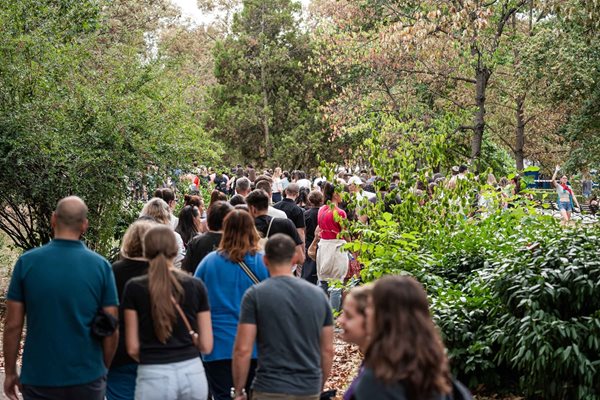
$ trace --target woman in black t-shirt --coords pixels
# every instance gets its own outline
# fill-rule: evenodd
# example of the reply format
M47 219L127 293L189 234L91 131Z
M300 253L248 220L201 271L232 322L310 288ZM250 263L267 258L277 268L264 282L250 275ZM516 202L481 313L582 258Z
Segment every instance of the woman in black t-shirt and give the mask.
M211 320L206 289L202 282L176 270L173 265L173 261L178 251L177 243L173 232L168 226L158 226L149 230L144 237L144 255L149 261L148 275L131 279L126 285L124 293L123 304L126 329L126 342L128 354L139 363L136 385L135 398L147 400L171 399L202 400L207 399L208 389L204 369L198 352L211 352L213 345Z

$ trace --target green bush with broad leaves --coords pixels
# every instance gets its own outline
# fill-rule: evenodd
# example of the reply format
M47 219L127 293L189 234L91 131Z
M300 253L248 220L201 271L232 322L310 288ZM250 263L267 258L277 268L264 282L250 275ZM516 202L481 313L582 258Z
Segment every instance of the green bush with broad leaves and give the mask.
M364 266L361 276L363 281L373 281L386 274L410 274L422 282L428 292L433 317L443 336L454 374L471 386L495 392L507 391L523 393L527 398L563 399L600 399L600 225L563 227L554 218L542 215L535 207L535 199L526 190L517 196L486 186L481 177L488 174L470 174L453 186L445 180L426 193L417 189L417 183L434 175L432 170L421 165L443 165L444 143L434 139L424 144L430 157L425 163L421 156L426 150L413 144L393 150L386 149L374 140L370 145L371 162L381 179L376 185L379 190L377 204L359 202L350 194L344 195L349 209L355 210L356 218L346 223L346 231L354 240L346 246L357 253ZM396 188L390 187L393 173L400 177Z

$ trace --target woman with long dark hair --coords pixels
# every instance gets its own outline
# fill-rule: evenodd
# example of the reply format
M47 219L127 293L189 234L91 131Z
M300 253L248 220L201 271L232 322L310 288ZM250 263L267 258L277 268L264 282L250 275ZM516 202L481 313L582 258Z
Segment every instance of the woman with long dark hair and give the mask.
M448 361L442 341L430 315L426 293L421 285L414 278L405 276L387 276L377 281L373 287L371 297L371 303L367 310L369 324L370 342L366 351L364 363L364 370L357 383L352 398L356 400L371 399L403 399L435 400L444 398L452 392L452 383Z
M159 400L166 399L205 400L209 394L205 375L199 352L210 352L213 347L212 325L206 289L201 282L175 269L173 261L179 251L173 230L166 226L158 226L150 229L144 236L144 257L149 260L148 274L129 280L125 287L123 298L123 303L126 332L126 345L128 354L140 364L138 368L135 392L135 400Z
M242 298L247 289L255 283L255 279L260 282L268 277L268 272L263 261L263 254L259 252L259 237L253 219L247 211L235 209L228 213L223 222L223 232L220 244L217 250L207 255L200 263L194 275L203 281L208 289L208 293L212 316L215 343L214 348L211 352L204 352L203 356L212 397L216 400L226 400L230 398L230 389L233 385L231 364L233 347L236 336ZM252 359L253 359L246 387L248 392L253 378L257 354L254 348Z
M189 205L184 207L183 207L179 214L178 220L178 224L175 230L181 237L183 241L184 245L187 251L187 245L191 239L202 231L201 222L201 215L198 207Z

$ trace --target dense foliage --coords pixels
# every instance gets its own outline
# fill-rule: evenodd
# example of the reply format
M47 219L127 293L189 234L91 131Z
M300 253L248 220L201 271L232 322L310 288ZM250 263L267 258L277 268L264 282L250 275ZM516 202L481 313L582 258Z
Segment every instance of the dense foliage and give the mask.
M217 160L218 146L211 143L182 95L188 83L177 75L178 59L157 57L143 61L139 56L145 52L131 30L126 37L106 34L115 20L97 1L20 1L3 3L0 7L0 24L4 33L0 38L0 228L10 236L18 247L25 249L47 242L50 237L50 215L59 199L70 194L76 194L84 198L90 209L91 229L86 238L93 247L105 251L110 247L119 211L133 181L141 181L147 168L154 174L166 174L167 169L189 164L199 156L206 161Z
M454 372L474 388L480 385L487 390L521 392L529 397L593 399L600 398L597 383L600 379L600 255L600 229L597 225L563 228L554 218L539 215L525 195L506 198L471 175L452 188L444 184L437 184L431 196L414 189L417 181L432 173L429 168L418 169L421 151L412 152L407 149L372 160L380 176L386 177L378 186L386 189L392 176L385 172L400 169L400 182L394 190L379 193L381 200L375 205L358 203L349 195L350 208L358 207L357 214L369 217L365 225L359 219L349 222L347 228L355 240L347 246L358 253L365 266L362 272L363 281L371 281L385 274L412 274L424 284L429 295L434 318L444 337ZM437 157L444 157L441 143L437 148L430 145L429 162L435 163Z
M320 77L309 69L309 61L314 53L309 35L300 28L300 2L288 0L245 0L241 11L234 15L231 34L216 43L214 50L215 74L217 84L212 87L210 109L206 119L207 125L216 137L227 143L229 160L242 159L262 163L269 162L294 168L314 166L318 164L318 156L328 159L335 158L334 146L328 140L330 133L323 121L320 107L330 94L323 85L319 86Z

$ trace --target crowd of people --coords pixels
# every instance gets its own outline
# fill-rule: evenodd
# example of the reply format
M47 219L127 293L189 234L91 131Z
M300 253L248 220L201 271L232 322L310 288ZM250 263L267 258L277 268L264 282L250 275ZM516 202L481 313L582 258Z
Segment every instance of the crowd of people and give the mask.
M346 220L354 219L369 223L361 208L383 200L387 209L403 199L388 195L400 181L396 178L386 186L366 171L354 175L341 171L332 182L321 178L309 179L303 171L266 170L258 174L254 168L238 166L230 177L201 167L183 178L190 187L178 206L180 193L168 187L156 189L122 239L119 259L112 264L86 247L80 238L88 228L86 204L78 197L61 199L52 217L53 241L22 255L16 263L7 295L7 313L4 333L5 377L4 390L9 399L17 400L17 387L26 399L246 399L327 399L327 393L321 393L332 368L334 325L340 326L342 339L357 345L364 357L359 373L345 392L344 399L434 399L469 398L468 390L451 378L443 344L430 316L426 295L420 284L409 277L387 277L342 293L343 283L360 282L360 265L355 254L347 250ZM413 193L426 199L440 187L450 191L467 178L467 167L456 167L448 178L437 174L413 187ZM556 181L557 170L552 180L557 190L561 212L569 213L577 202L566 176ZM489 176L487 187L495 191L509 186L513 196L521 189L518 177L500 182ZM27 329L20 375L16 366L25 318ZM485 192L478 199L485 204Z
M67 197L59 202L52 218L53 241L23 254L16 263L7 295L7 312L4 333L5 376L4 391L10 400L18 400L18 389L25 399L249 399L321 399L335 394L322 391L333 363L334 310L342 310L338 322L343 339L357 344L366 358L356 378L346 392L345 399L388 398L392 399L441 398L468 391L451 379L443 345L429 314L426 295L419 283L408 277L386 277L371 286L353 288L343 303L338 283L346 280L353 259L344 251L341 221L348 216L341 206L339 188L331 182L317 182L306 198L304 208L298 202L303 182L291 180L281 193L282 199L274 204L273 180L259 174L252 183L248 177L238 177L234 188L240 202L235 205L215 194L205 208L204 199L197 194L187 195L178 217L173 216L175 194L169 189L158 189L123 236L119 260L110 265L107 260L87 248L80 238L88 228L87 207L79 197ZM20 373L16 367L25 321L27 326Z

